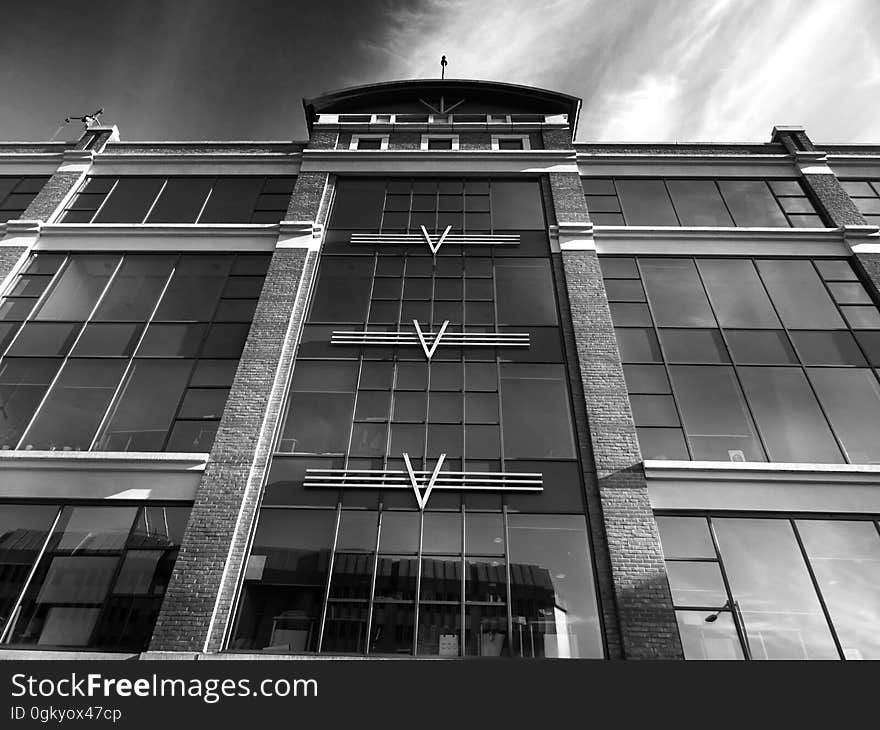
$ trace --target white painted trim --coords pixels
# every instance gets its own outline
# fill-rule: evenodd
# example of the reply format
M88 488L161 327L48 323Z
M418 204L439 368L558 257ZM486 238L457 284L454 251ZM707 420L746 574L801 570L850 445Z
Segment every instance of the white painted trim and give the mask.
M103 153L95 155L89 174L98 175L213 175L236 174L271 175L298 175L302 153L199 153L195 151L191 153L174 153L170 154L148 153L141 154Z
M429 174L441 172L451 172L460 174L464 171L471 173L535 173L558 172L578 173L572 150L539 150L517 151L469 150L437 151L409 150L368 151L336 150L306 150L303 154L302 172L323 172L342 173L346 172L397 173L411 172Z
M601 254L643 254L698 255L702 254L739 255L843 256L850 256L851 250L844 240L843 229L711 227L691 227L594 226L597 251Z
M58 153L0 153L0 175L46 175L50 176L56 172L63 159L63 154L60 150Z
M580 174L585 177L616 176L705 177L709 178L728 177L794 178L798 176L799 170L789 155L776 154L760 155L661 154L637 153L591 153L577 152L577 161Z
M433 151L457 151L460 149L459 144L459 134L428 133L428 134L421 134L420 150L429 151L429 140L451 140L452 146L451 150L430 150Z
M491 134L491 149L493 150L500 151L499 140L518 140L522 142L522 150L530 150L530 140L528 134ZM503 150L506 151L521 151L519 150Z
M593 234L593 223L561 221L556 226L551 225L548 230L550 238L552 252L563 251L596 251L596 244Z
M0 470L11 468L29 468L73 470L106 470L119 471L121 468L128 471L167 471L180 472L203 471L209 457L209 453L156 452L64 451L12 450L0 450Z
M274 249L280 228L279 224L60 224L44 224L40 235L35 242L35 249L46 251L115 251L138 250L173 251L270 251Z
M276 244L276 248L301 248L313 251L319 251L323 240L324 231L323 227L312 221L282 221L279 225L279 235Z
M380 150L388 150L389 142L389 134L352 134L349 146L349 151L366 152L374 152L377 150L360 150L358 146L360 140L371 140L380 139Z
M645 467L650 501L654 510L688 510L733 511L880 514L880 465L700 462L646 460Z

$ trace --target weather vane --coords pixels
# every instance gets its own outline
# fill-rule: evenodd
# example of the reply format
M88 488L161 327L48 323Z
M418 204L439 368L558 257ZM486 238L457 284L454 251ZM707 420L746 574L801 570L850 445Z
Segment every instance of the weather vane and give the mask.
M74 116L69 116L64 119L65 124L75 120L81 121L84 125L84 128L87 129L91 126L99 124L100 118L104 111L104 109L102 108L89 115L89 114L78 117Z
M447 64L446 56L442 54L440 63L441 67L441 79L445 79L445 68Z

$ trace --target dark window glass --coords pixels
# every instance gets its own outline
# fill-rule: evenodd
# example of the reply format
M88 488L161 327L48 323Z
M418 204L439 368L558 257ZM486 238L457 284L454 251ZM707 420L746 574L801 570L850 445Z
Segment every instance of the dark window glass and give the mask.
M659 426L679 426L679 420L676 410L674 399L668 395L629 395L636 426L644 427Z
M324 393L294 392L291 399L289 412L278 450L319 454L344 453L348 445L354 398L354 393Z
M686 444L680 428L668 428L642 427L637 429L637 435L642 456L644 459L667 460L688 460L689 458Z
M854 329L880 329L880 313L875 306L843 306L841 309L849 325Z
M210 452L219 426L219 421L189 421L177 420L172 428L164 451L174 452L201 453Z
M540 516L511 514L509 518L509 552L514 639L513 655L556 657L598 657L603 655L601 632L595 593L590 572L583 567L591 563L584 518L580 516Z
M377 180L351 179L340 179L337 184L335 201L331 223L331 227L337 229L365 229L378 230L385 193L385 181Z
M835 301L840 304L873 304L870 296L861 283L832 282L827 285Z
M790 523L782 520L756 519L725 519L712 519L730 587L740 610L749 644L751 656L755 659L834 659L838 655Z
M216 180L210 195L199 220L200 223L226 223L249 222L262 186L263 178L259 177L223 177Z
M508 260L495 264L495 276L499 322L503 324L542 325L555 325L557 321L555 296L548 260Z
M816 259L815 264L822 278L826 280L837 281L857 281L856 275L848 261L840 260L830 260Z
M119 255L83 255L70 258L65 269L51 291L35 313L35 318L41 320L85 320L90 314L119 262Z
M637 180L633 179L616 180L617 189L626 220L627 225L634 226L678 226L679 224L663 181L648 179Z
M767 446L771 460L783 462L841 463L842 457L802 370L794 368L765 368L743 367L739 372L748 399Z
M629 393L650 393L661 394L671 392L665 368L660 365L624 365L623 370Z
M612 180L600 178L580 178L586 195L616 195L616 191Z
M810 368L809 378L828 417L843 446L849 461L853 463L873 464L880 463L880 440L877 436L880 432L880 385L870 369Z
M127 256L120 267L94 315L95 320L146 320L153 311L171 272L175 261L175 256Z
M262 510L244 577L245 581L239 616L230 649L305 652L316 650L324 591L337 516L335 511L319 510L300 511L290 510Z
M786 228L789 224L767 185L764 181L736 180L720 180L718 184L728 208L737 226L754 227L771 227L782 226Z
M663 362L656 334L651 329L633 328L615 328L615 332L622 362L636 363L641 362Z
M195 223L212 187L213 179L209 178L189 177L185 178L169 178L155 205L146 220L147 223ZM241 218L238 222L247 222L248 218Z
M117 388L125 367L125 362L118 360L69 360L61 371L34 421L23 438L24 449L77 451L88 449L101 419Z
M321 264L310 314L310 322L365 322L372 284L373 259L366 257L323 257Z
M764 454L732 368L719 366L671 366L669 370L680 413L693 453L693 458L697 460L748 461L765 461Z
M798 520L796 524L816 580L847 659L880 659L880 639L875 629L880 621L880 537L874 525L868 522L818 520Z
M725 363L730 361L719 330L687 329L660 329L660 337L667 361L685 363Z
M492 225L495 230L512 230L521 229L526 230L545 229L545 224L539 184L537 181L491 181L491 197ZM467 205L468 210L472 210L471 206Z
M101 450L120 451L160 451L193 367L191 360L135 360L117 399L109 413L107 425L99 438L97 447Z
M715 320L693 260L687 259L641 259L640 263L645 287L657 326L702 326L715 327Z
M810 261L796 260L758 260L757 267L785 326L791 328L816 329L820 328L837 329L845 326L837 310Z
M20 330L17 337L7 353L12 356L33 357L65 357L82 326L81 323L28 322Z
M202 355L208 357L240 357L250 328L250 323L215 323L210 326L208 334L203 346Z
M564 374L562 366L545 365L503 364L501 368L501 404L505 429L505 454L509 457L534 458L575 458L572 427Z
M637 279L641 277L634 258L623 258L602 256L599 260L601 270L604 277L622 279L624 278Z
M863 332L857 332L855 336L869 360L871 365L877 366L880 365L880 332L875 332L865 331Z
M47 390L61 363L59 359L24 359L6 358L0 365L0 447L13 450Z
M232 262L232 257L225 255L182 255L175 267L174 273L155 314L155 319L168 321L209 320L213 314Z
M852 334L845 331L792 331L791 337L802 361L807 365L866 365L865 361Z
M237 369L238 362L233 360L220 360L200 359L191 378L190 385L194 387L222 387L231 385Z
M656 521L660 535L664 555L667 559L674 558L697 559L701 558L716 559L715 551L706 519L701 517L656 516Z
M682 226L732 226L733 222L713 180L679 180L669 179L666 184Z
M739 364L792 364L797 363L797 357L783 330L726 330L725 335L734 361Z
M0 597L0 623L4 624L10 616L20 592L42 548L49 536L49 532L58 512L58 506L42 505L13 505L5 504L0 509L0 569L2 573Z
M150 207L155 200L164 182L164 178L144 178L130 177L120 179L98 214L94 218L94 223L141 223L145 218Z
M700 259L697 264L706 286L721 327L774 328L779 328L780 324L765 290L751 261L728 259Z
M610 308L612 321L615 326L645 326L649 327L653 324L649 310L646 304L625 302L610 302Z

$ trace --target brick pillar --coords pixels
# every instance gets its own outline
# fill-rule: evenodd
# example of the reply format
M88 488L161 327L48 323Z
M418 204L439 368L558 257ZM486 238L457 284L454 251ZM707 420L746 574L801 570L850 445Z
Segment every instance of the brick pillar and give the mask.
M211 454L198 490L176 564L152 638L150 652L176 651L187 652L216 651L221 648L234 603L236 590L259 506L260 495L284 401L288 379L318 253L304 247L278 248L274 253Z
M827 163L827 155L822 151L817 150L802 127L774 127L772 141L781 142L792 157L802 176L803 183L832 226L843 228L845 240L853 250L854 263L873 287L875 297L880 298L880 241L877 227L868 224L848 195Z
M647 491L647 484L611 317L597 256L592 240L592 228L577 172L551 174L551 185L558 222L562 264L573 329L588 429L594 463L622 647L622 657L628 659L682 659L683 655L658 533Z

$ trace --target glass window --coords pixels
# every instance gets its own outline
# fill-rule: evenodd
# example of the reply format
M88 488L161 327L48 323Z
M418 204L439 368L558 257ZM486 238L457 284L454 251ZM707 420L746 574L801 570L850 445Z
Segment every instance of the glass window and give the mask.
M385 196L385 183L381 180L349 178L338 180L331 224L333 229L379 229L379 221Z
M549 264L547 260L523 259L515 260L507 259L502 262L495 262L495 275L498 317L501 324L521 325L555 325L557 321L555 296Z
M564 373L562 365L502 364L501 369L501 404L504 422L505 454L509 457L532 458L575 458L573 434Z
M81 328L81 324L45 322L28 322L22 327L7 354L11 356L34 357L62 357L66 356Z
M657 326L700 327L714 327L716 324L693 260L689 259L668 259L641 259L640 263L645 287Z
M744 180L720 180L718 184L725 201L737 226L754 227L773 227L780 226L787 227L789 224L766 183L762 181Z
M880 637L876 630L880 620L880 537L874 524L870 522L819 520L797 520L796 526L846 659L880 659Z
M250 222L259 195L263 184L263 177L221 177L216 180L210 195L199 220L200 223L225 223Z
M667 559L681 558L686 559L716 559L716 554L706 518L698 517L656 516L656 521L662 544L664 554Z
M797 357L784 331L780 330L726 330L725 335L733 360L739 364L793 364L797 362Z
M493 180L490 185L491 195L492 225L495 230L516 230L545 229L545 225L539 182L533 180L527 181L499 181Z
M60 366L62 361L58 359L14 358L5 358L0 365L0 445L4 449L14 449Z
M682 226L732 226L733 222L721 197L715 182L711 180L681 180L669 179L666 184Z
M35 318L41 320L83 320L87 319L119 262L120 257L115 255L83 255L71 257L52 290L36 311Z
M652 329L636 328L615 328L615 333L622 362L627 363L650 362L662 362L660 347L655 333Z
M739 259L699 259L698 266L712 302L721 327L780 328L779 320L774 311L771 302L751 261Z
M129 177L120 178L104 205L94 219L94 223L141 223L155 200L164 182L164 178L147 178Z
M719 608L727 604L727 595L718 563L703 561L669 561L666 566L673 602L677 607L692 607Z
M838 655L790 523L782 520L715 518L713 522L731 590L740 610L752 658L757 659L834 659Z
M509 552L513 625L513 653L518 656L563 657L600 657L603 653L597 603L589 565L591 561L584 518L580 516L510 514L509 519Z
M368 257L323 257L321 263L311 310L310 321L343 322L351 322L360 323L365 321L371 290L373 270L373 259Z
M88 450L101 419L120 382L125 366L125 360L110 360L81 359L69 361L61 371L40 410L39 414L24 436L22 444L25 449L74 451Z
M624 212L627 225L634 226L678 226L679 224L663 181L652 179L623 179L615 181L622 208Z
M173 274L156 312L155 319L165 321L210 320L213 315L232 263L232 256L219 255L215 256L193 255L184 255L180 257Z
M817 329L839 329L845 326L834 304L810 261L798 260L758 260L757 267L784 325L790 328Z
M727 611L709 613L705 611L679 611L676 615L685 658L689 660L722 660L743 659L742 649L731 612ZM715 616L714 621L707 621L710 616Z
M50 505L7 505L0 506L0 587L0 625L4 626L12 611L32 567L49 536L49 532L58 513L58 507Z
M687 363L724 363L729 362L727 351L719 330L701 329L659 329L661 342L668 362Z
M865 361L852 334L845 331L793 331L790 336L804 364L811 365L866 365Z
M671 366L669 370L680 413L693 453L693 458L697 460L745 461L764 461L765 457L732 368L717 366Z
M98 440L99 450L122 451L161 451L193 366L191 360L135 360L115 402L108 415L108 422Z
M147 256L126 256L113 281L95 313L94 319L106 321L137 321L149 318L170 275L176 257L168 255L149 255Z
M783 462L839 463L843 460L837 445L803 372L798 368L768 368L742 367L739 372L745 392L768 449L771 460Z
M681 429L664 427L638 427L637 432L641 454L644 459L669 460L689 460L687 447Z
M213 178L186 177L188 178L169 178L145 223L194 223L198 219L212 186ZM241 222L248 219L240 219Z
M850 462L870 464L880 463L880 405L880 386L873 372L866 368L852 369L830 368L809 368L808 372L810 380L835 432L840 440Z

